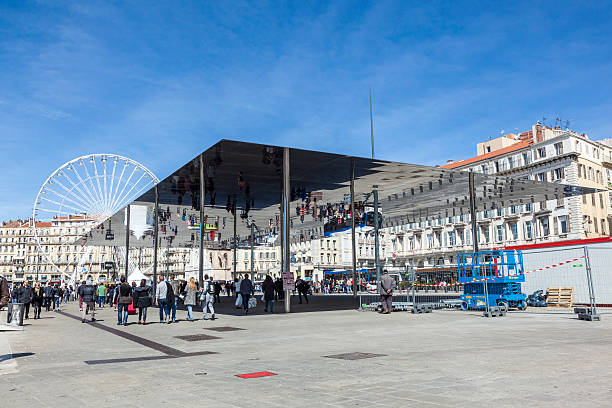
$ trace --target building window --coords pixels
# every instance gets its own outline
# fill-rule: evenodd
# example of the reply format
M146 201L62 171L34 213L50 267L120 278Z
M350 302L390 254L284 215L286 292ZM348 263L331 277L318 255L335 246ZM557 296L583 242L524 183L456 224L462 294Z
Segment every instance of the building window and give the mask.
M523 153L522 155L523 161L523 165L527 165L531 163L530 157L528 153Z
M562 180L564 177L564 169L562 168L558 168L553 171L554 176L554 180Z
M596 206L595 194L593 192L591 195L592 206Z
M598 230L599 227L598 226L598 221L596 217L593 218L594 229L595 233L596 233L600 232Z
M545 182L546 180L546 173L545 172L537 174L537 176L536 176L538 181Z
M503 225L499 225L497 226L496 227L496 242L503 242L504 240L504 230Z
M558 142L560 143L555 143L554 146L556 154L557 155L562 155L563 153L563 146L562 142Z
M542 217L540 220L541 231L541 235L542 237L546 237L550 235L549 224L549 218L547 217Z
M545 158L546 156L546 149L544 148L538 148L537 151L537 157L540 158Z
M524 226L524 238L527 240L531 240L533 237L532 222L530 221L525 221Z
M605 220L603 219L599 220L601 221L601 233L603 234L607 233L605 231Z
M483 232L484 243L489 243L490 241L490 234L489 227L487 226L485 226L482 228Z
M448 234L448 245L451 246L455 246L456 244L456 236L455 231L449 231Z
M559 220L559 226L561 235L562 234L567 234L568 230L567 216L560 216L558 220Z
M510 233L512 240L516 241L517 239L518 241L518 224L516 223L510 223L509 226Z
M600 208L602 208L603 210L604 206L604 203L603 194L600 193L599 195L600 201Z

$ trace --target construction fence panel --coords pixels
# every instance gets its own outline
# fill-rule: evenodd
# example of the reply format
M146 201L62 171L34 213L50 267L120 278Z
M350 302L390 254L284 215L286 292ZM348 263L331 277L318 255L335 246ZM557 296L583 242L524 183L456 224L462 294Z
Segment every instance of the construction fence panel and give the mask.
M602 306L612 307L612 247L601 245L592 245L587 247L587 251L589 258L594 291L595 300L597 305Z
M523 251L523 259L525 275L525 281L522 292L533 298L528 298L529 311L535 311L543 307L552 312L573 312L572 305L577 304L589 304L589 294L584 246L559 249L541 248ZM540 296L533 296L537 291L541 291Z

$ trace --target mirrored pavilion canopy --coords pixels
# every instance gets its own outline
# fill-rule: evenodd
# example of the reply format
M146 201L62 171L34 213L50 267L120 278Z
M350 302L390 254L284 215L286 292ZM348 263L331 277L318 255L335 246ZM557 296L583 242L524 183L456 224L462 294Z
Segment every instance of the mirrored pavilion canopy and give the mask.
M468 172L419 165L290 148L291 237L314 238L350 227L350 179L354 171L357 225L371 225L373 220L373 190L377 188L379 199L379 217L381 227L400 225L439 218L469 214ZM283 158L283 147L226 140L222 140L201 154L204 162L206 238L208 245L220 245L233 237L234 219L232 209L236 208L236 235L245 240L251 233L250 224L254 222L258 239L273 238L279 233ZM158 184L161 236L164 244L176 247L196 247L199 236L200 176L200 158L199 154ZM475 173L476 211L482 211L597 192L597 189ZM130 205L131 246L152 246L154 216L155 188L151 188ZM87 243L97 245L125 245L125 209L122 209L86 237Z

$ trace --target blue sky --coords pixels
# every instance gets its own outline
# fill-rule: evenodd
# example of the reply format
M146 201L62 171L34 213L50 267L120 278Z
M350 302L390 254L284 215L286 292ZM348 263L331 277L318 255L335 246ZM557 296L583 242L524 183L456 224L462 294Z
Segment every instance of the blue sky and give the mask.
M221 138L286 145L366 156L370 155L368 91L373 88L376 153L377 158L435 165L475 154L475 143L515 129L526 130L541 117L572 119L571 127L598 139L612 137L612 4L608 2L481 2L445 1L413 2L241 2L236 0L208 2L115 2L3 1L0 7L0 219L28 217L37 191L47 176L64 162L87 153L118 153L142 162L161 178Z

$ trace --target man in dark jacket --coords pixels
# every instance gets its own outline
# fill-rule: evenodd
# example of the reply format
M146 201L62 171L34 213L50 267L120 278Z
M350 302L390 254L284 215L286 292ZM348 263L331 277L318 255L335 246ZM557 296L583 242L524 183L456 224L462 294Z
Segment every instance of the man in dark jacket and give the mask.
M0 276L0 308L1 308L5 306L9 303L10 299L10 294L7 281L4 277Z
M304 280L300 277L299 276L295 283L295 288L297 289L299 298L299 302L301 305L302 301L302 295L303 295L306 302L307 303L308 303L308 299L307 295L309 288L309 284Z
M32 289L29 284L29 280L25 280L23 284L18 291L18 302L24 304L25 310L25 319L29 319L29 310L33 295Z
M87 308L91 313L91 320L92 322L96 321L95 316L95 306L96 290L93 284L92 278L88 276L86 283L80 286L79 285L78 294L82 299L83 304L82 311L82 323L86 323L86 318Z
M254 292L254 288L248 274L245 274L240 286L240 290L239 291L242 297L244 313L246 316L248 313L248 307L250 297Z
M50 282L48 283L46 287L44 289L44 306L46 307L46 311L50 311L51 306L54 301L54 289Z
M393 291L395 284L394 279L387 273L389 272L385 270L381 279L381 287L380 291L382 308L382 313L387 314L391 313L392 309L392 299Z
M170 276L170 280L168 283L172 289L172 303L169 303L168 306L171 311L172 315L172 323L176 322L176 313L178 300L180 293L180 281L175 279L175 275L171 274Z

